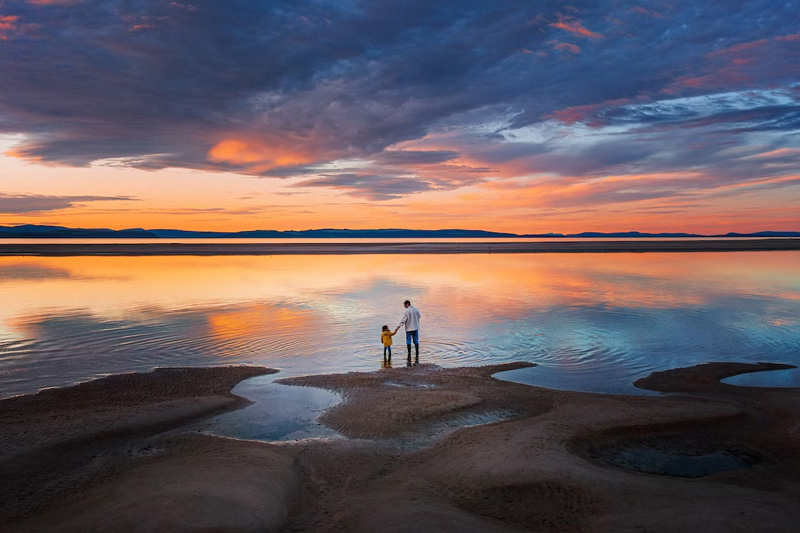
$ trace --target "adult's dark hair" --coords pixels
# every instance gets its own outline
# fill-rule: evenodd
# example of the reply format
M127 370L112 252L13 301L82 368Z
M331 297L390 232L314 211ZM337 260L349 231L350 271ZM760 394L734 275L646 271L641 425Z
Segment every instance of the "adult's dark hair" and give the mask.
M411 305L411 302L409 300L405 300L403 304L404 305Z

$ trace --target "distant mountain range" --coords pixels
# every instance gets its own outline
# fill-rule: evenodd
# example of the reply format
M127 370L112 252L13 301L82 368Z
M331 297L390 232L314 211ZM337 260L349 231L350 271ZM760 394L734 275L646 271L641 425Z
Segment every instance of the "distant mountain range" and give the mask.
M425 238L672 238L713 237L800 237L800 232L772 231L765 231L753 233L729 233L722 235L707 235L683 233L644 233L635 231L606 233L596 232L586 232L575 234L548 233L544 234L520 234L474 230L449 229L435 230L389 229L320 229L293 231L259 230L234 232L188 231L184 230L164 229L147 230L139 228L116 230L97 228L89 229L39 225L21 225L17 226L0 226L0 238L126 238L149 239L236 238Z

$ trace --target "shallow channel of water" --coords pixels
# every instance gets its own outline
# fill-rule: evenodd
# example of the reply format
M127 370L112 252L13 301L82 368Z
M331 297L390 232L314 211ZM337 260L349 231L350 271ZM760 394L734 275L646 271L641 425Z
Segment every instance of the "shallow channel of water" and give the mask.
M739 386L750 387L785 388L800 388L800 367L794 369L774 370L762 372L758 372L743 374L724 379L722 382L727 384Z
M319 388L281 385L273 381L281 376L274 374L247 379L235 387L232 392L253 402L250 406L189 425L181 427L178 432L199 432L241 439L267 441L287 441L314 438L331 438L340 436L337 432L321 424L317 419L323 411L341 402L341 397L335 393Z

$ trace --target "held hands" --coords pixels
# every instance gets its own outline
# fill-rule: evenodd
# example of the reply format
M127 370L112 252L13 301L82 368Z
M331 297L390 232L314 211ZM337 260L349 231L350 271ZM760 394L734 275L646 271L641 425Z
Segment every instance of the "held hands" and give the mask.
M397 333L398 329L399 331L399 326L395 328L394 333Z

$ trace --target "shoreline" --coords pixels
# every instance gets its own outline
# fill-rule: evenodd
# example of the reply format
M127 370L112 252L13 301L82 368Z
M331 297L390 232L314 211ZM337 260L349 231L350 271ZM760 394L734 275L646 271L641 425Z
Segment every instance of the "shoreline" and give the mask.
M698 241L676 240L650 241L613 241L593 240L577 242L475 242L455 243L451 242L349 243L179 243L93 243L89 244L71 243L43 244L0 244L0 256L156 256L189 255L209 256L224 255L318 255L375 254L463 254L486 253L627 253L650 252L724 252L747 251L800 251L800 239L783 239L710 240Z
M191 420L246 406L250 402L229 392L240 380L276 371L259 367L164 368L150 373L116 375L70 387L0 400L0 473L6 481L0 489L0 531L191 531L200 529L233 531L424 530L469 532L646 530L650 531L755 530L769 523L772 531L794 531L800 517L800 460L795 447L800 434L800 389L761 389L720 384L720 379L741 373L790 368L781 364L712 363L651 374L635 386L671 393L666 396L624 396L547 389L494 379L494 373L532 365L510 364L446 369L427 364L371 372L282 378L280 384L325 388L340 393L345 400L323 413L319 420L349 438L315 439L277 444L169 431ZM688 461L712 455L739 461L735 467L686 477L661 464L653 471L618 461L620 457L638 450ZM448 422L460 427L429 443L425 432ZM425 445L403 449L392 442L423 440ZM491 415L502 412L507 415L494 421Z

